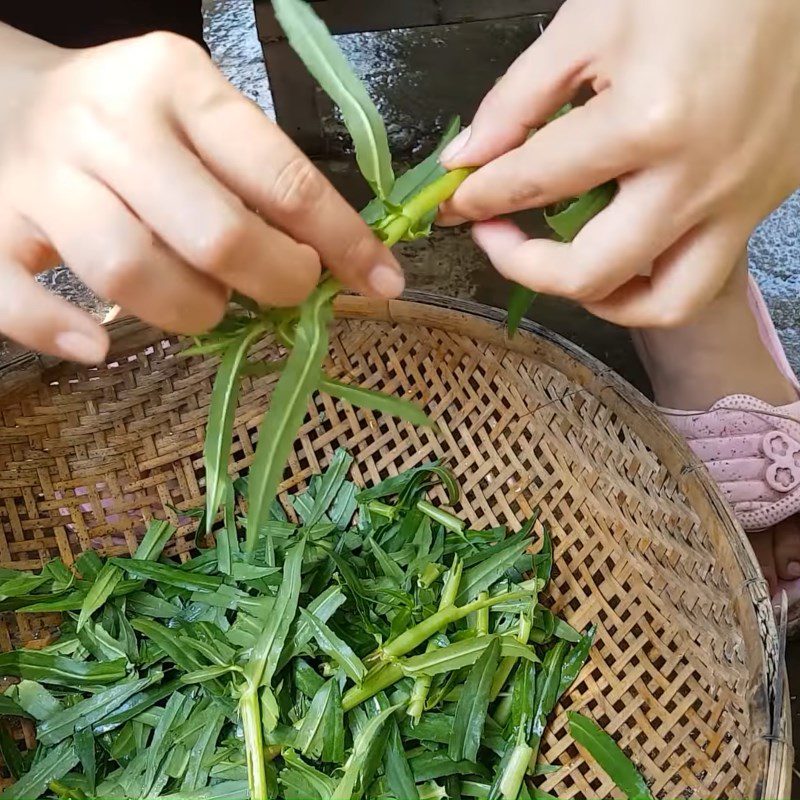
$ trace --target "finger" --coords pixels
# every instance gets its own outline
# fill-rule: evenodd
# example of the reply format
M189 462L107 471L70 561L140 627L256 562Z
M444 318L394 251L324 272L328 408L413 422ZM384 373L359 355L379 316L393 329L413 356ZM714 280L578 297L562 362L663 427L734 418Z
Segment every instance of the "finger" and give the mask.
M586 224L571 244L565 244L548 240L530 240L508 222L493 221L475 224L473 236L498 270L507 277L535 291L564 297L583 303L603 299L638 274L649 273L652 262L674 242L689 225L678 215L670 215L669 209L674 207L672 188L653 177L644 175L624 184L610 206Z
M574 24L574 13L567 3L539 38L511 66L484 98L470 126L442 154L442 163L449 169L465 166L476 166L484 164L523 143L531 130L544 124L558 109L571 100L586 77L588 58L581 33L587 26Z
M91 172L118 194L137 216L189 265L222 284L233 288L263 304L290 306L302 302L318 282L320 271L319 258L312 248L297 243L289 236L266 223L208 171L199 158L182 144L173 130L137 132L139 147L111 149L92 162Z
M0 279L3 289L0 293L0 333L26 347L39 352L87 364L100 363L105 357L109 344L106 332L87 315L64 300L50 293L34 279L30 272L20 263L9 259L6 254L0 252Z
M652 278L639 277L630 281L617 291L599 302L585 303L587 310L599 317L626 327L674 327L687 323L722 290L746 244L748 227L730 220L705 223L694 228L654 263Z
M312 247L319 255L325 267L351 288L369 294L390 297L398 296L404 288L404 278L398 262L355 211L336 191L305 155L252 103L246 100L218 75L218 81L200 91L182 96L177 103L179 119L185 133L209 169L249 206L296 240Z
M489 162L467 178L443 210L444 215L481 220L549 204L566 197L573 197L642 166L646 155L644 148L637 146L638 138L632 134L625 117L617 107L617 101L613 92L606 92L543 127L517 148Z
M70 204L41 203L36 211L36 222L72 270L98 294L121 305L146 322L176 333L197 334L217 325L224 313L228 293L222 285L191 268L161 243L108 188L83 173L70 171L54 178L53 195L70 198Z

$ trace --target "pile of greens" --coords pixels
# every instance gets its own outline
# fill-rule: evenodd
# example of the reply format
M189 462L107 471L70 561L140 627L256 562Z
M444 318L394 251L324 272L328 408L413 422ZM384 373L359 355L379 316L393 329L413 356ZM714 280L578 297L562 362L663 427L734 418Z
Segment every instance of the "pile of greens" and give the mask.
M19 613L64 612L59 639L44 648L0 654L0 674L21 679L0 696L1 713L36 719L38 747L23 756L3 724L0 745L4 761L16 780L2 798L114 798L344 800L351 798L546 798L524 781L557 769L538 761L539 744L550 717L588 658L595 630L578 632L538 602L553 569L553 546L546 530L531 555L532 518L515 534L504 529L470 530L455 514L429 500L431 487L442 484L452 507L460 495L452 474L436 463L414 468L361 492L347 477L353 458L338 450L328 469L290 499L295 523L273 502L249 554L241 548L235 493L230 491L215 545L182 564L162 555L174 529L167 522L153 522L133 557L101 559L92 550L78 557L74 572L55 559L38 574L3 572L0 609ZM570 722L574 735L632 798L649 798L648 788L610 738L576 714ZM234 490L247 503L249 481L238 480Z

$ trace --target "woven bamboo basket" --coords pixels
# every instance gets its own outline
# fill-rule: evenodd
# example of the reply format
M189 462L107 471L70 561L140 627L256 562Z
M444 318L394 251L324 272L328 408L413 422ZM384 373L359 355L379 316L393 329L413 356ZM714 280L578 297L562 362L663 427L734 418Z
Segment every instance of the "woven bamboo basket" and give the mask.
M438 307L430 301L378 303L346 296L339 302L328 369L336 377L421 401L438 422L439 431L417 430L396 420L357 410L323 395L314 398L286 474L285 489L301 484L326 465L335 448L345 446L356 455L354 479L365 484L436 457L452 466L464 491L460 513L474 526L517 525L538 505L555 538L556 566L549 603L578 629L595 620L600 626L596 646L565 707L587 711L627 750L661 798L788 798L792 757L782 659L769 599L751 550L712 483L643 397L615 374L567 342L535 326L508 342L497 313L479 306ZM114 555L132 553L148 519L155 514L179 523L175 510L200 506L203 493L202 444L215 360L176 358L183 343L130 319L111 324L113 351L107 365L91 370L26 355L0 371L0 564L32 570L58 555L68 563L87 548ZM562 797L614 797L617 789L568 737L562 707L542 746L543 759L565 767L542 782L542 788ZM253 438L275 378L269 377L245 381L236 422L231 472L246 470L253 456ZM6 614L0 623L1 647L48 642L59 619ZM195 544L194 524L185 524L171 546L173 555L188 556ZM18 733L32 747L34 730L27 726Z

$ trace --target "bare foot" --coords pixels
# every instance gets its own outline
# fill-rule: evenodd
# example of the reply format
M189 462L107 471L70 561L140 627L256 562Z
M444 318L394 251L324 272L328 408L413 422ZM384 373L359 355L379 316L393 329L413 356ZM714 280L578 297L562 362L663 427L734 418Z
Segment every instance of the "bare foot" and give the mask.
M723 397L739 394L750 395L777 407L799 401L796 386L779 369L761 337L756 319L749 305L746 260L743 260L720 295L698 320L682 328L667 330L640 330L632 332L633 341L651 380L657 404L667 408L689 411L706 411ZM800 601L800 517L794 516L768 529L749 533L750 540L773 594L781 588L787 588L791 600Z

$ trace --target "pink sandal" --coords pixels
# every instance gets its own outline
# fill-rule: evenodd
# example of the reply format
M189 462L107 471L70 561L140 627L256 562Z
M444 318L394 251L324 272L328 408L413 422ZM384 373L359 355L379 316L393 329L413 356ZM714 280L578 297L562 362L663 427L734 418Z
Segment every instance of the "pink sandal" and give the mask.
M715 482L719 485L746 532L754 532L768 528L800 512L800 399L788 405L775 407L752 396L740 394L726 397L716 402L707 412L690 412L660 408L668 422L687 442L696 455L704 462ZM788 360L757 284L749 277L749 302L757 321L761 337L782 373L795 385L800 398L800 386ZM786 591L789 601L789 628L800 629L800 578L792 581L779 581L779 588Z

